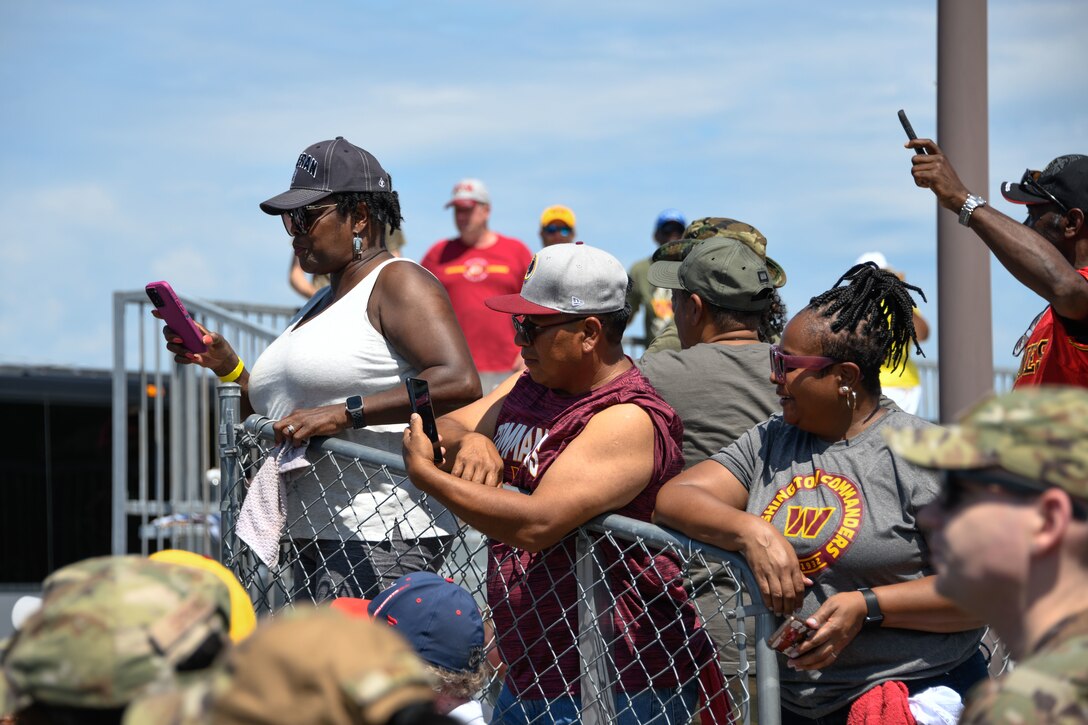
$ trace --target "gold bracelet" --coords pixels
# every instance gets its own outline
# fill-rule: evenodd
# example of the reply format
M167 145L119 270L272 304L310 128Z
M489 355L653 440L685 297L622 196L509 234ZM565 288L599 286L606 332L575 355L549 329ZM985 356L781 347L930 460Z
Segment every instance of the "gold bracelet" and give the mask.
M224 376L219 377L220 383L231 383L236 381L241 375L244 370L244 363L240 357L237 364L231 372Z

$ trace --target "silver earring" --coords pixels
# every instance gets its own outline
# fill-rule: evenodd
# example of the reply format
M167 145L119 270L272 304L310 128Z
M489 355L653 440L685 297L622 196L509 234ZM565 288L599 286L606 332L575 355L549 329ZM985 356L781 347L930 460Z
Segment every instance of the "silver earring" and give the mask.
M849 406L851 410L857 410L857 394L854 389L850 388L849 391Z
M362 247L362 238L356 234L353 238L353 259L357 261L361 259L362 255L361 251Z

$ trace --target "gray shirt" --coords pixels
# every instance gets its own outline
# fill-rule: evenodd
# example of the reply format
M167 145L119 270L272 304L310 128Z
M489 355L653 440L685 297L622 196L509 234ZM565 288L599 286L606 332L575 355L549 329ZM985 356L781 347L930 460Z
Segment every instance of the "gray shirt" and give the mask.
M774 386L769 379L769 344L755 342L741 345L732 344L703 343L684 350L649 353L637 364L665 400L676 410L684 424L683 454L686 468L703 461L723 447L732 443L754 425L766 420L780 409Z
M927 545L916 523L917 512L937 496L939 485L936 473L911 466L887 448L880 431L885 428L926 427L930 423L892 408L853 440L829 443L782 421L779 415L754 428L712 458L732 472L749 491L747 511L772 523L793 545L806 575L815 581L803 600L802 615L808 617L832 594L916 579L932 573ZM796 671L780 665L782 703L808 717L819 717L846 705L871 687L888 680L913 680L943 674L975 654L983 630L942 634L887 627L865 627L829 667L821 671Z

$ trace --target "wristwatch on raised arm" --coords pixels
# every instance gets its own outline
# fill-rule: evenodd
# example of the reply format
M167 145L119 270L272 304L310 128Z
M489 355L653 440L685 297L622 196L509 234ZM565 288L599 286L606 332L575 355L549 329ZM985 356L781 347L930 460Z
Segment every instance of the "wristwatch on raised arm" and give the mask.
M362 396L354 395L346 398L346 409L351 419L353 429L360 429L366 427L366 423Z
M976 209L987 204L986 200L980 196L969 194L968 195L959 213L959 223L964 226L968 226L971 216Z
M867 587L857 589L864 597L867 609L867 613L864 622L864 626L869 627L880 626L884 620L884 616L880 608L877 596L871 589Z

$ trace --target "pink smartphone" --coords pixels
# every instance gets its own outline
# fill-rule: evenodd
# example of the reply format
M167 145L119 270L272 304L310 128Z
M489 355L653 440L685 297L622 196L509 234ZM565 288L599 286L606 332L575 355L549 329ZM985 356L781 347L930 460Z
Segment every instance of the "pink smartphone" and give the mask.
M207 351L207 346L203 343L202 334L193 321L189 313L167 282L163 281L156 281L146 285L145 290L150 300L158 310L169 327L180 336L186 349L194 353L203 353Z

